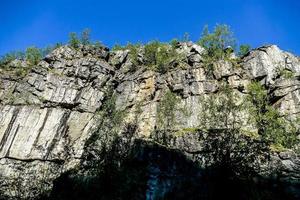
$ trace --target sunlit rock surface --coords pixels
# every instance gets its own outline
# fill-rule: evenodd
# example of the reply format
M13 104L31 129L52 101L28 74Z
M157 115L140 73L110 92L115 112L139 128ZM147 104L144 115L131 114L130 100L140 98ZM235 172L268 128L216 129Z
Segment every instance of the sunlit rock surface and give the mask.
M220 86L220 80L225 79L234 90L236 95L242 100L247 93L247 85L253 80L258 80L269 88L273 106L285 115L289 115L294 118L300 115L300 60L295 56L281 50L275 45L261 47L253 50L243 57L239 68L234 68L228 61L222 61L215 63L216 67L213 77L206 75L202 61L203 48L195 44L189 43L184 43L178 46L178 51L184 53L186 60L183 66L172 69L166 73L162 74L150 70L146 67L142 66L133 72L128 69L132 64L127 50L111 51L104 47L87 47L81 46L77 51L65 45L57 49L47 56L24 77L18 77L11 73L1 72L0 77L0 158L1 194L16 198L33 198L46 191L51 191L54 180L59 179L61 175L72 170L76 170L91 159L86 157L90 152L97 157L94 149L101 149L101 142L91 146L92 138L98 130L102 119L98 112L106 99L111 97L107 90L111 87L116 98L116 107L121 110L126 110L125 125L135 123L135 138L145 141L153 142L153 132L158 123L157 108L164 92L169 89L177 95L180 100L178 107L183 108L188 111L188 116L183 112L176 112L176 118L177 122L170 131L177 134L169 134L166 146L182 153L188 158L203 168L212 166L216 161L215 154L205 152L214 148L208 145L215 138L200 131L195 134L191 128L199 126L199 114L203 107L203 99L217 91ZM287 183L288 189L296 198L300 198L299 190L300 176L300 159L298 154L291 150L279 153L265 151L262 159L256 158L254 162L245 155L242 163L255 171L258 177L272 178ZM152 175L148 181L149 186L145 195L148 199L153 199L149 193L159 183L154 180L159 172L156 166L151 166L150 170ZM293 73L293 77L285 78L281 73L284 69ZM169 186L160 194L167 194ZM114 137L110 133L106 131L109 137ZM251 127L245 120L245 126ZM21 185L16 190L15 184ZM255 140L252 146L255 150ZM241 118L247 114L243 113Z

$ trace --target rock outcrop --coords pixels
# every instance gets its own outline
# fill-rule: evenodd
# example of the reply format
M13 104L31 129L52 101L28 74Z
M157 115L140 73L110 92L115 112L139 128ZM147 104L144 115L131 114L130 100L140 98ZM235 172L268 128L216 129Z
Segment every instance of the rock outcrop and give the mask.
M78 170L84 174L83 166L89 165L89 162L102 159L101 148L112 146L116 135L129 142L129 149L134 140L152 143L163 141L160 145L180 152L204 169L218 162L219 148L227 144L224 133L213 134L197 129L200 125L199 115L205 106L204 99L217 92L225 80L234 91L234 95L243 101L247 94L247 85L254 80L259 81L268 88L272 106L279 110L281 114L296 118L300 113L300 58L283 51L274 45L261 47L253 50L243 57L237 67L227 61L216 62L212 77L206 73L202 60L202 55L205 51L202 47L191 43L183 43L178 46L178 51L183 52L185 59L180 67L175 67L164 73L158 73L142 65L135 71L129 70L132 63L128 50L112 51L104 47L82 46L76 50L68 46L60 47L44 58L37 66L33 66L25 76L21 77L3 69L0 75L0 158L1 194L9 198L33 198L52 190L54 181L58 179L64 174L73 170ZM245 168L255 172L256 176L283 182L287 185L286 189L296 197L300 199L300 155L296 152L297 148L276 153L265 146L257 147L259 141L254 138L244 136L239 138L240 144L247 140L247 154L243 155L232 145L229 157L234 164L236 174L242 174ZM155 131L159 123L159 106L167 90L173 92L178 100L175 112L175 123L161 134ZM102 113L105 103L114 96L116 109L125 112L123 121L116 130L103 126L106 117ZM135 132L134 136L129 139L122 135L129 132ZM242 121L245 127L254 127L247 121ZM226 141L217 147L216 141ZM285 70L293 77L285 77ZM248 114L241 114L241 119Z

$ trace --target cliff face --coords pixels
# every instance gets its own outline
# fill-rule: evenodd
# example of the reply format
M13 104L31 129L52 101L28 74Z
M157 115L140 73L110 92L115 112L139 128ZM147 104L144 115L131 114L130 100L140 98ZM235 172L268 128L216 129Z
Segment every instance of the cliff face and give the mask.
M0 159L1 195L19 198L35 197L53 188L53 183L63 175L71 171L88 176L91 163L101 163L109 150L118 140L120 154L136 147L136 140L144 144L139 147L144 148L146 143L182 153L187 158L202 168L206 168L225 161L221 159L222 148L227 149L228 157L227 164L234 168L236 176L245 174L244 169L251 170L256 177L275 180L285 183L289 192L299 199L300 167L300 157L297 153L297 144L293 149L284 149L280 151L271 151L267 145L262 145L259 139L246 134L228 139L222 123L215 122L208 128L217 130L212 133L200 129L203 120L200 115L207 105L205 99L217 93L225 81L233 91L234 97L243 102L248 94L247 87L252 80L258 81L268 89L271 105L283 115L288 115L293 119L300 115L300 58L283 51L274 45L257 48L243 57L237 66L226 60L216 62L211 75L206 73L202 55L204 51L203 47L190 43L178 44L177 50L184 55L184 60L164 73L158 73L143 65L132 71L132 61L128 50L110 51L105 47L82 46L76 50L67 46L60 47L44 58L37 66L33 66L25 76L17 76L11 71L2 71L0 77ZM176 99L176 103L171 105L172 112L163 116L164 122L160 122L162 105L169 90L171 94L169 100ZM249 113L241 112L237 114L243 127L250 132L254 132L258 129L246 119ZM248 149L244 153L236 147L234 141L244 145L242 149ZM291 72L293 77L284 77L283 71ZM113 104L107 103L113 99ZM119 114L120 118L115 113Z

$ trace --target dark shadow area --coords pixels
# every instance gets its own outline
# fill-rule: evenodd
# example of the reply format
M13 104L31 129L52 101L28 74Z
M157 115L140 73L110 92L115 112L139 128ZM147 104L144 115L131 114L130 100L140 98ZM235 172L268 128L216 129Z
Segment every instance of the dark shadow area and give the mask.
M63 200L68 199L78 200L82 199L87 200L91 199L108 200L128 199L133 200L147 199L148 200L165 199L169 200L180 199L191 200L195 199L212 200L222 199L239 200L290 200L294 199L286 194L280 185L274 183L266 180L259 183L255 183L251 181L241 180L234 176L229 166L215 166L205 169L200 168L183 154L181 152L169 149L153 143L148 143L141 140L136 140L128 154L121 162L115 162L116 157L114 153L110 154L111 158L107 157L106 159L114 159L114 163L112 160L107 161L97 172L97 176L78 175L76 171L67 173L57 179L54 183L54 188L49 199Z

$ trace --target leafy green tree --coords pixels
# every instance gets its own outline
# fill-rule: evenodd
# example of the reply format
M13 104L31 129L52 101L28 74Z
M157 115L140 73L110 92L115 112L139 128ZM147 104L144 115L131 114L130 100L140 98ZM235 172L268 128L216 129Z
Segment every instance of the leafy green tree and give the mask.
M170 67L171 62L180 59L180 55L176 52L176 47L168 44L162 43L158 41L154 41L145 45L144 49L145 51L145 56L144 54L145 60L145 65L150 67L152 69L161 73L163 73L167 72Z
M243 124L239 116L241 111L244 109L244 104L238 103L238 97L234 94L234 90L225 82L220 85L218 92L209 95L207 98L203 99L203 109L200 116L200 123L202 128L207 130L212 129L223 129L226 133L234 131L239 133L241 128Z
M264 123L263 125L263 115L265 112L267 104L268 98L267 92L263 86L258 82L253 82L248 85L248 93L249 91L248 101L252 103L255 106L251 107L250 106L250 111L256 119L255 120L259 129L263 129L265 125Z
M157 117L158 115L157 121L157 125L155 133L155 135L157 142L162 142L162 144L167 145L168 143L168 133L173 129L176 124L176 113L179 109L178 108L178 104L180 101L179 97L174 93L172 91L168 90L163 96L160 101L157 107Z
M297 135L299 131L296 126L295 121L290 120L286 117L281 115L278 110L276 110L273 106L269 105L269 96L266 89L258 82L254 82L249 84L248 88L249 96L248 95L249 101L253 104L249 108L250 115L258 128L258 132L261 136L263 140L269 141L276 145L280 147L291 148L298 142Z
M208 26L205 26L202 33L202 36L198 43L206 49L207 53L207 55L215 60L222 59L224 59L227 55L225 49L228 47L232 47L230 48L235 49L236 43L233 32L231 31L229 26L224 24L220 25L216 25L213 32L210 32Z
M132 64L131 71L135 71L140 63L139 57L139 53L141 48L141 44L137 43L137 44L128 43L125 47L123 47L119 45L115 45L114 50L123 50L128 49L129 51L129 57L131 60Z
M228 173L232 173L231 169L250 178L253 174L253 165L259 166L258 160L260 160L265 156L260 152L265 152L266 146L265 142L258 142L253 138L245 134L245 128L244 113L247 105L242 100L235 92L235 90L225 81L221 83L219 90L215 93L212 93L202 99L201 103L202 107L200 114L199 112L200 125L199 129L201 134L207 133L206 141L203 145L203 152L208 153L215 162L215 166L221 167ZM247 165L251 162L251 166Z
M176 49L180 43L180 41L179 40L175 38L176 39L172 39L169 43L173 49Z
M175 96L177 95L175 94L169 90L164 94L164 95L159 103L157 111L158 113L158 126L164 130L170 129L175 123L176 117L176 109L177 105L179 102L179 97Z
M175 59L175 55L173 51L167 46L163 45L165 46L161 46L161 47L158 51L156 57L156 64L155 68L158 72L162 73L166 73L168 70L170 66L170 61L171 63L172 59Z
M146 65L148 65L155 66L157 63L157 53L160 47L162 46L160 42L158 41L152 41L145 45L144 49L145 51L145 55Z
M234 39L233 33L230 29L230 27L226 25L216 25L213 32L209 32L208 26L205 26L203 30L201 39L197 43L202 46L206 50L205 54L202 55L204 65L206 69L206 75L212 78L215 67L216 60L217 61L222 60L226 60L231 61L234 66L235 64L234 59L231 59L230 56L232 52L232 50L235 50L236 42L235 37Z
M144 65L148 67L149 69L154 70L158 72L163 73L167 72L168 70L171 66L170 66L173 61L178 61L180 60L182 56L178 53L177 54L176 49L178 45L178 40L173 40L170 44L168 43L162 43L158 41L153 41L146 44L144 46L138 43L136 44L128 43L126 46L116 45L112 48L113 51L122 50L129 50L129 57L132 63L132 71L135 71L139 65Z
M27 48L25 53L26 59L27 62L31 65L37 65L40 61L42 57L42 53L41 53L40 49L39 49L35 47L31 47Z
M79 47L80 41L78 38L77 34L75 32L71 32L69 35L69 45L74 48L75 48L75 49Z
M84 29L81 34L81 43L84 45L89 45L91 43L90 40L90 31L91 33L90 29L86 28L88 29Z
M241 57L245 55L249 52L251 48L250 45L244 44L245 45L240 45L238 55Z
M294 77L295 77L295 72L291 71L290 69L282 68L279 67L277 70L278 75L284 78L285 79L290 79Z
M0 68L5 68L9 62L10 62L16 59L15 55L11 53L8 53L6 54L2 56L1 55L0 62Z

